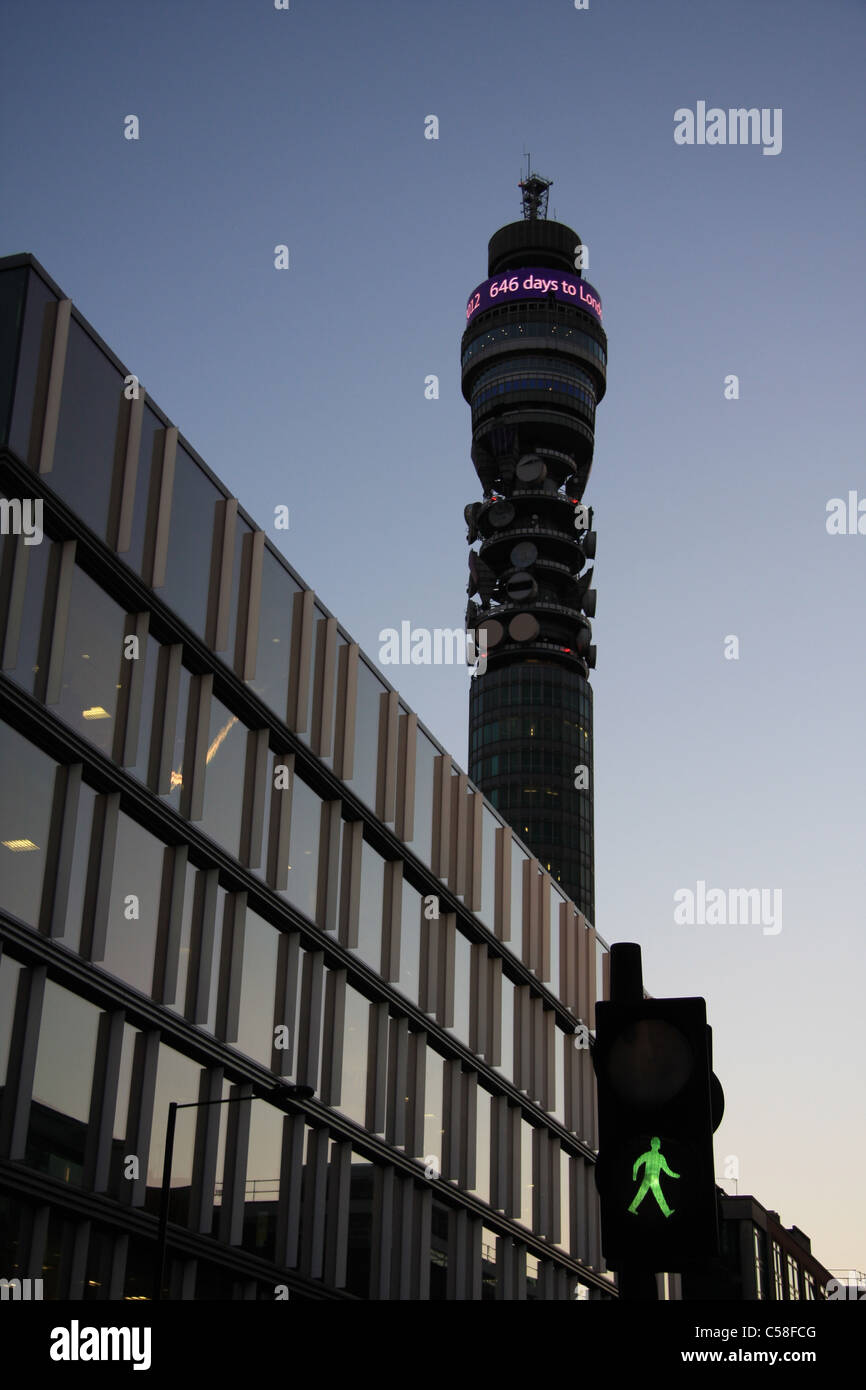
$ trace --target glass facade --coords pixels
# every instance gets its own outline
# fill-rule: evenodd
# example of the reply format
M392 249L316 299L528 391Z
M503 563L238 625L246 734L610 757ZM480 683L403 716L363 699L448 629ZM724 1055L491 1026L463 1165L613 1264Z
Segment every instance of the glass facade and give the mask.
M0 725L0 1117L4 1159L36 1181L52 1217L27 1237L56 1298L148 1298L153 1246L139 1231L90 1221L74 1261L57 1232L70 1216L62 1192L72 1185L126 1210L157 1211L169 1104L181 1102L171 1173L170 1219L192 1244L168 1258L168 1297L250 1297L242 1253L260 1259L256 1297L273 1298L276 1285L371 1298L510 1298L513 1269L536 1298L552 1265L564 1292L575 1278L602 1297L614 1291L596 1247L578 1259L534 1211L533 1157L539 1136L561 1145L563 1160L593 1153L595 1133L565 1126L561 1031L545 1085L517 1089L514 1069L533 1015L515 1002L521 988L572 1027L558 996L558 933L547 982L524 961L523 865L529 858L486 803L475 848L454 811L456 780L436 775L444 752L422 728L398 745L411 717L403 706L390 727L388 687L362 657L352 711L344 695L358 649L338 632L332 667L322 656L332 621L242 515L224 527L230 498L180 441L170 488L162 471L168 424L152 401L140 404L141 444L134 460L126 449L131 407L120 388L124 375L72 313L53 466L37 476L25 428L46 406L34 357L52 345L56 302L33 267L4 298L22 347L7 407L11 446L1 457L4 496L44 496L47 534L37 547L4 535L0 577L9 604L1 681L14 717ZM92 536L67 537L56 497L79 514ZM314 1087L312 1100L279 1099L277 1077ZM332 730L317 755L313 716L327 708ZM457 1259L459 1211L478 1260ZM383 785L397 811L385 825L375 813ZM29 1213L34 1199L22 1180L14 1210ZM157 577L150 606L141 602L141 576ZM26 1095L7 1085L10 1073L28 1078ZM118 547L118 498L129 512ZM380 763L389 738L392 786ZM408 1220L418 1239L396 1238Z

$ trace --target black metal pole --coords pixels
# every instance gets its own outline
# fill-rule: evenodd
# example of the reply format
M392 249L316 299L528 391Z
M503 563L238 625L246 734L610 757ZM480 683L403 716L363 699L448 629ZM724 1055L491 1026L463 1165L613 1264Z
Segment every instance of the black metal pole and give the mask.
M305 1084L293 1083L280 1083L267 1088L253 1084L251 1096L224 1097L211 1100L181 1103L170 1102L166 1134L157 1241L154 1265L152 1301L161 1301L165 1272L168 1218L170 1198L170 1184L177 1111L182 1108L202 1108L214 1105L235 1104L259 1098L281 1101L290 1098L303 1100L312 1098L315 1094L314 1088Z
M154 1270L154 1283L152 1295L153 1301L159 1301L162 1296L162 1290L165 1271L168 1217L170 1196L170 1182L178 1103L170 1102L169 1109L165 1145L157 1243Z
M612 1002L625 1003L639 1003L643 998L642 964L641 947L636 943L614 943L610 950L610 998ZM618 1285L621 1301L655 1301L659 1299L655 1273L626 1262L618 1270Z

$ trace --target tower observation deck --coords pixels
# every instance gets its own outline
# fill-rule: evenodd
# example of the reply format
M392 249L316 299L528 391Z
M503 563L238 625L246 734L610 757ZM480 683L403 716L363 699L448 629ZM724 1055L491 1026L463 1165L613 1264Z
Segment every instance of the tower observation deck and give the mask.
M465 508L470 553L466 626L487 649L486 670L471 682L469 775L588 918L594 922L592 690L587 676L597 660L590 619L595 615L596 591L591 586L596 540L591 510L582 502L592 463L596 406L605 394L607 351L600 295L581 275L585 256L579 236L568 226L545 218L549 181L531 173L521 184L524 218L495 232L488 246L488 277L469 297L461 347L462 391L472 410L472 459L484 496Z

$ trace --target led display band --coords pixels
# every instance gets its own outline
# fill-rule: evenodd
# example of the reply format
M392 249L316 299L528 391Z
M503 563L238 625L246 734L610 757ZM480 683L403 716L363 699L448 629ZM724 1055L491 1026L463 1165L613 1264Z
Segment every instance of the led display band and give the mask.
M518 300L534 299L545 300L551 291L557 301L574 305L589 313L600 323L602 322L602 305L599 293L580 276L541 268L530 267L496 276L481 283L468 298L466 309L467 324L475 315L497 304Z

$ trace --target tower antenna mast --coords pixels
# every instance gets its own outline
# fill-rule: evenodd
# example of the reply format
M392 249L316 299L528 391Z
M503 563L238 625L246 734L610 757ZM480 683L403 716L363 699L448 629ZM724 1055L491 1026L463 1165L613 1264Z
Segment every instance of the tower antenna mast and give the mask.
M531 157L527 152L527 171L525 179L521 180L519 184L522 194L523 217L528 220L547 219L548 193L553 181L546 179L531 171Z

